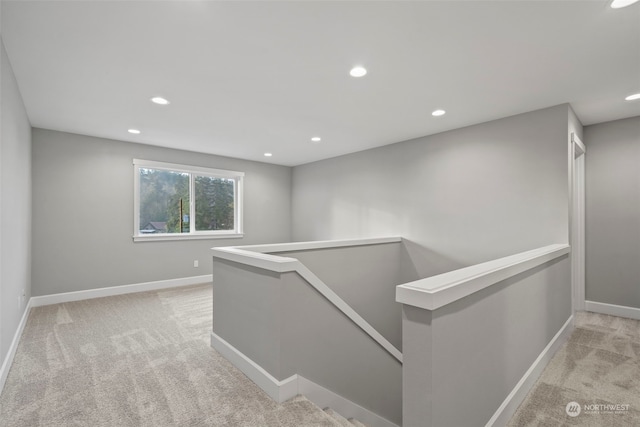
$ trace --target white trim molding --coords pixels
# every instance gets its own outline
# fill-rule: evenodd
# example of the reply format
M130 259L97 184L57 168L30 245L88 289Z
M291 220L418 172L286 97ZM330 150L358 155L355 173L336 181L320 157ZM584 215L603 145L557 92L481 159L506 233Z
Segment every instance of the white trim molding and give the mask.
M294 397L298 394L297 374L281 381L277 379L264 369L225 340L213 332L211 332L211 346L241 371L276 402L281 403Z
M280 273L294 271L299 263L296 258L285 257L247 250L241 247L220 247L218 248L213 248L213 257L226 260Z
M485 427L502 426L506 426L509 421L534 385L554 355L568 339L573 331L574 327L574 318L572 314L532 364L487 423Z
M338 240L312 241L261 245L246 245L239 248L253 252L266 253L275 253L291 251L297 251L323 249L345 247L373 245L389 243L398 243L402 241L402 237L383 237L379 238L348 239Z
M575 132L571 132L571 140L574 145L575 145L574 152L574 157L578 157L586 153L586 147L584 144Z
M479 291L501 281L570 253L570 246L566 244L555 244L506 257L460 269L397 286L396 291L396 301L405 304L429 310L434 310Z
M310 284L328 300L374 340L398 361L402 364L403 360L402 352L392 344L380 333L348 304L341 298L317 276L301 263L297 260L298 264L296 270L300 276L306 280Z
M1 367L0 370L0 393L2 392L15 356L18 346L21 337L27 322L32 305L32 299L30 299L26 306L22 317Z
M243 373L275 401L281 403L294 397L300 393L321 408L330 407L345 418L355 418L372 427L399 427L393 423L341 396L297 374L291 376L283 380L277 380L263 368L212 331L211 336L211 346Z
M296 272L313 287L397 360L402 364L402 353L328 286L296 258L287 257L270 254L264 252L285 252L298 250L325 249L340 247L374 245L392 243L399 243L403 240L399 237L385 238L309 242L269 245L263 245L232 247L222 247L212 248L213 257L280 273L289 272Z
M329 407L342 416L347 419L354 418L368 426L375 427L398 427L397 425L386 419L351 401L297 374L298 382L298 390L299 394L303 395L308 399L322 409Z
M212 282L212 274L188 277L133 284L94 289L32 297L30 300L31 307L36 307L54 304L84 300L103 297L133 293L157 290Z
M585 310L591 312L633 319L640 320L640 308L630 307L597 302L591 301L585 301Z
M569 241L572 247L571 259L572 279L572 305L574 313L585 309L585 160L586 148L578 136L572 131L570 146L570 183L569 190L570 194L569 237Z
M220 233L212 232L195 232L193 233L185 233L163 234L142 235L134 236L133 238L135 242L171 241L197 240L236 239L240 239L244 237L244 234L224 234L225 232Z

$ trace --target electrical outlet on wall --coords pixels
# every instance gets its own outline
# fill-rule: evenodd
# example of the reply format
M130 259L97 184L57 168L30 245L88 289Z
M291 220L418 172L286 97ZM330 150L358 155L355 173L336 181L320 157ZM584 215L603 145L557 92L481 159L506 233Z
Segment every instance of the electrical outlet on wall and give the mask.
M22 294L18 296L18 306L21 311L25 303L26 297L26 292L25 288L23 288L21 293Z
M194 269L195 268L199 267L199 262L198 260L194 260L194 264L193 262Z

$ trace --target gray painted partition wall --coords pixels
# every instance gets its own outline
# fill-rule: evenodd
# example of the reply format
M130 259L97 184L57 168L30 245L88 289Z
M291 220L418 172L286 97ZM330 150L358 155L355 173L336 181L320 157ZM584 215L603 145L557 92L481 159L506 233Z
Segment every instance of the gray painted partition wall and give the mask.
M3 44L0 38L1 111L0 158L0 367L4 361L31 294L31 128L17 84Z
M484 426L530 367L571 315L570 265L569 256L565 256L493 285L467 297L432 311L403 304L403 340L404 344L403 387L403 425L409 427L438 427L442 426L471 427Z
M569 243L569 172L568 145L570 130L580 132L580 126L569 106L565 104L361 152L295 167L293 171L292 210L294 241L342 239L396 234L408 240L407 248L419 276L426 277L556 243ZM403 352L406 369L409 345L421 346L417 351L430 351L429 327L440 326L434 333L433 342L438 341L431 360L405 374L405 381L411 389L411 379L425 379L426 372L436 372L434 379L445 397L434 402L433 424L419 419L403 420L406 426L483 426L522 375L571 315L570 261L566 258L551 268L540 272L532 286L513 285L486 291L434 312L434 324L423 318L414 331L403 324ZM414 404L426 410L428 396L418 396ZM446 416L445 411L462 424L441 422ZM454 373L451 383L437 372ZM487 378L484 371L495 375L495 379ZM460 399L453 393L453 389L461 391ZM492 355L493 360L478 360Z
M640 309L640 116L627 119L594 125L585 127L584 142L587 148L586 160L586 300Z
M283 328L283 364L306 378L363 407L397 425L402 425L402 364L365 333L312 288L296 273L288 273L285 281L286 289L283 296L283 307L286 313L285 322L287 327Z
M420 279L407 250L404 242L377 245L280 252L276 255L298 259L398 349L402 352L402 336L401 305L395 302L395 286Z
M290 189L291 169L287 167L210 155L40 129L33 129L33 295L43 295L211 274L210 247L290 241ZM244 187L244 238L133 243L133 162L134 158L240 171L245 172ZM200 267L193 268L193 260L199 260Z
M406 305L402 306L403 367L295 272L278 273L214 257L214 309L213 330L220 337L280 381L298 374L380 415L398 425L413 426L474 426L486 424L538 358L562 331L564 337L570 330L571 307L570 256L565 254L436 309L428 310ZM373 272L361 276L370 280L339 283L336 292L345 294L342 286L356 286L365 299L372 287L385 288L385 284L373 278L376 274L391 279L406 255L398 243L317 250L276 252L279 256L305 258L304 266L329 278L337 278L351 260L355 261L353 268L347 267L347 276L357 276L358 268L368 268ZM378 313L360 313L368 322Z
M397 425L401 425L402 395L402 365L296 273L277 273L229 261L214 258L213 315L213 332L280 381L297 374L383 417Z

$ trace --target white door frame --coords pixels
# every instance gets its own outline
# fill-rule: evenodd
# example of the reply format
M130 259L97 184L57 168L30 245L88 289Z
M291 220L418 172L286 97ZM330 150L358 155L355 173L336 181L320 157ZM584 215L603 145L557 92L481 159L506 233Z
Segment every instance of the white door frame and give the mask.
M570 244L572 249L571 256L572 298L572 304L573 312L585 310L585 161L586 147L575 133L572 132L570 146Z

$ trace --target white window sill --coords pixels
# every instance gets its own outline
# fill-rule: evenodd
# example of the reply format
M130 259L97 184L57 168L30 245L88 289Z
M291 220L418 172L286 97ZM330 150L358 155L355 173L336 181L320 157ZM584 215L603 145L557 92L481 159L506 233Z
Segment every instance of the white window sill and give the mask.
M173 241L190 240L234 239L243 238L245 234L237 233L201 233L193 234L185 233L181 234L175 233L177 234L161 234L139 235L133 235L133 242Z

